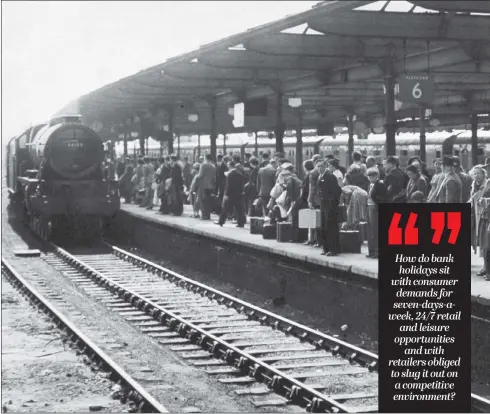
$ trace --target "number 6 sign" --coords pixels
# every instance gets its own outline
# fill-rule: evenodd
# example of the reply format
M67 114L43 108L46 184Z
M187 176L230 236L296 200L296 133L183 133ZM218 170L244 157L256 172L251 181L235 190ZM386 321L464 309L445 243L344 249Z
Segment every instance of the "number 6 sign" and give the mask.
M429 75L410 75L406 74L403 78L399 80L399 89L400 93L399 100L405 102L425 104L430 104L432 101L434 93L434 81Z

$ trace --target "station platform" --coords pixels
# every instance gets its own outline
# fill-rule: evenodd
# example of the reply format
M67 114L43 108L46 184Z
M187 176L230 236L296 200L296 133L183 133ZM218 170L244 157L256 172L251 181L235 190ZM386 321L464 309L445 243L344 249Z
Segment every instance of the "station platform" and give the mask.
M210 221L200 220L192 217L192 207L184 205L184 214L180 216L162 215L154 210L150 211L132 204L122 204L121 209L126 213L137 218L208 238L235 245L243 246L263 252L285 257L301 263L307 263L334 270L344 272L362 279L368 278L376 280L378 276L378 261L364 257L367 253L367 246L364 242L361 254L343 254L333 257L322 256L320 249L296 243L280 243L274 240L265 240L259 235L251 235L247 223L244 228L237 228L235 224L228 222L222 227L212 223L219 218L213 214ZM490 282L476 275L483 265L483 259L474 253L472 259L472 272L471 276L472 288L472 302L485 306L490 306Z

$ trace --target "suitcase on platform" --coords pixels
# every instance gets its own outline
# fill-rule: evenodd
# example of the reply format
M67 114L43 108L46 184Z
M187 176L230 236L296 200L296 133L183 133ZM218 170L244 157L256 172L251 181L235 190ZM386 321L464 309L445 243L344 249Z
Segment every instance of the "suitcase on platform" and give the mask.
M250 234L262 234L263 232L263 227L265 223L265 218L261 217L250 217Z
M307 241L308 239L308 229L296 228L295 230L294 228L294 233L293 242L298 243L303 243Z
M360 222L359 229L360 233L361 243L362 243L368 240L367 234L368 230L368 226L367 222Z
M360 233L358 230L341 230L340 233L340 240L339 238L341 252L346 253L361 253L361 243L362 245Z
M294 234L293 233L293 227L291 222L278 222L277 225L276 236L276 240L279 242L291 242L293 239Z
M320 210L314 210L307 208L309 209L303 209L299 210L298 215L298 227L304 229L313 228L320 228L321 224L321 219Z
M276 239L277 227L274 223L274 225L268 224L264 224L263 229L263 234L262 232L263 238L264 239Z

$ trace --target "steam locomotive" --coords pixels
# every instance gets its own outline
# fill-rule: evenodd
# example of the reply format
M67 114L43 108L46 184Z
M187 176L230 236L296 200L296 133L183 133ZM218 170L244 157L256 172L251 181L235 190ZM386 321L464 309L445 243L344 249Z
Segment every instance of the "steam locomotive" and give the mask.
M103 140L95 131L82 124L80 116L62 116L53 119L46 124L41 124L30 128L19 136L10 139L7 149L7 184L11 201L20 211L21 219L37 234L44 239L50 240L90 241L99 236L104 222L111 218L120 208L120 200L117 183L103 179L102 164L104 156Z

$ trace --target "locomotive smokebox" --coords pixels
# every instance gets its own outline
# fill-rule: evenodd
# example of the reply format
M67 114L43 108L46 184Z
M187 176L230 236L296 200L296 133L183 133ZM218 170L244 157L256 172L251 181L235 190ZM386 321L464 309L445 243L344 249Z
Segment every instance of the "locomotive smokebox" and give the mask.
M104 154L102 139L96 132L80 123L78 117L60 117L52 120L38 131L29 147L30 154L36 168L40 168L43 161L45 166L49 166L54 172L62 178L69 180L79 180L88 177L95 172L103 160Z

